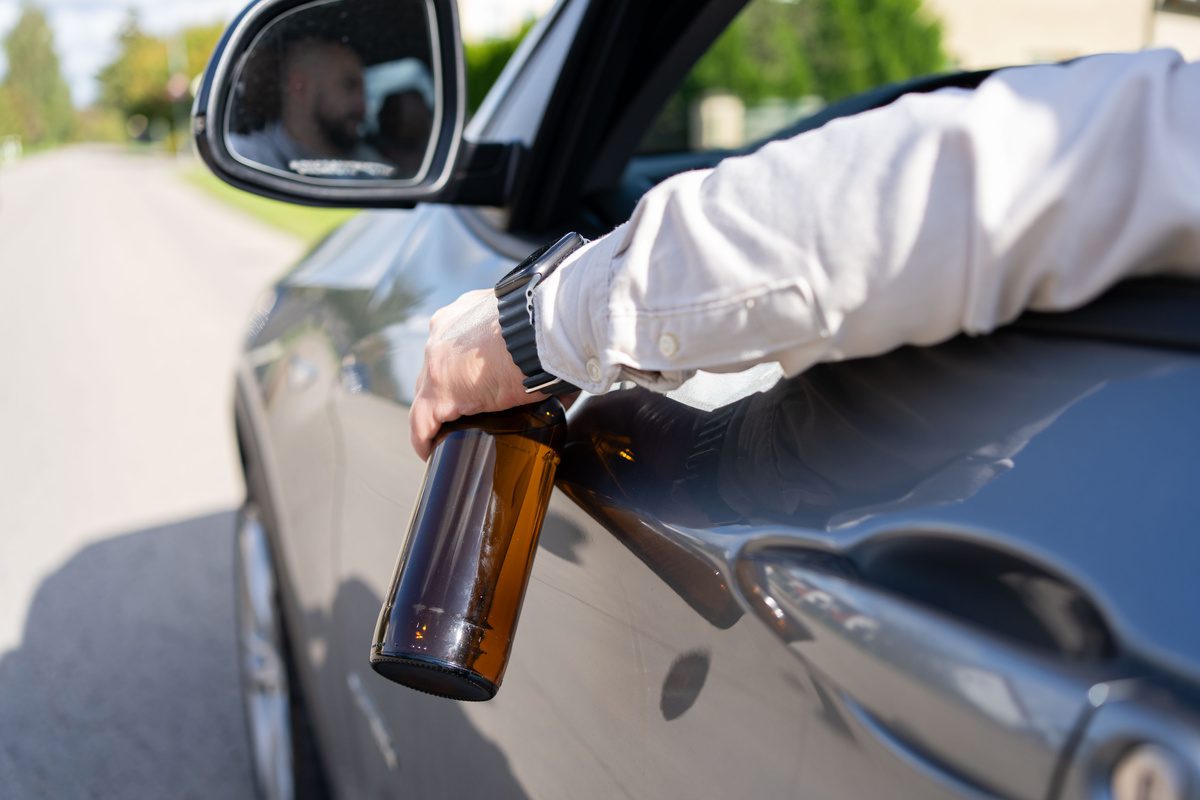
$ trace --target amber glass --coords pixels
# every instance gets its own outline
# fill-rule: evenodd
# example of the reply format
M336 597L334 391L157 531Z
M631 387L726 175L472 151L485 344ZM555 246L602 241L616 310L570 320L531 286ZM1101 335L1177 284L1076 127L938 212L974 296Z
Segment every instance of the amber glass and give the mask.
M444 427L433 449L388 595L383 604L371 650L371 667L389 679L432 694L463 700L487 700L494 696L502 681L551 491L565 429L564 409L555 398L508 412L466 418Z

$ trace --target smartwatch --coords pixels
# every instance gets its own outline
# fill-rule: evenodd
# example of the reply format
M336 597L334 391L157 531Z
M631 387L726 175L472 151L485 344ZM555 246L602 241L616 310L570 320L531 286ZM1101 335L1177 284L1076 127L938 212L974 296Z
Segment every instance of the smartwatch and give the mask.
M558 268L565 259L589 241L577 233L570 233L554 243L541 248L530 255L499 281L495 287L502 334L511 357L525 376L523 383L526 393L561 394L578 391L578 387L546 372L542 367L536 348L532 295L536 286Z

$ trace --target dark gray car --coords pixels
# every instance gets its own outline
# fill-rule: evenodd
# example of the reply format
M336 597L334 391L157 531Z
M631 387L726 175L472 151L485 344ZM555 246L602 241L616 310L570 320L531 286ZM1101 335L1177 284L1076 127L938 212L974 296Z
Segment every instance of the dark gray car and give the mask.
M412 207L360 215L330 236L269 292L252 324L238 381L236 419L249 492L239 531L240 618L248 710L260 783L269 798L333 791L341 797L1066 797L1167 798L1200 796L1200 588L1200 292L1196 286L1153 280L1123 285L1089 307L1060 317L1032 315L993 335L816 368L786 381L770 366L731 376L703 376L666 398L633 388L581 399L569 412L569 435L502 692L489 703L455 703L398 687L371 672L367 649L425 467L409 447L407 415L430 313L466 290L490 286L525 254L567 229L597 235L628 218L639 196L663 178L758 146L649 153L644 145L688 71L745 3L562 1L536 25L465 130L461 49L453 4L436 0L259 1L231 27L197 103L196 134L206 161L229 182L275 197L336 205ZM357 143L268 165L237 151L239 137L288 134L277 106L250 106L265 74L261 51L287 64L298 41L352 42L364 78ZM768 140L889 102L904 92L978 84L984 73L957 73L890 85L785 119ZM424 114L408 146L388 110L404 106Z

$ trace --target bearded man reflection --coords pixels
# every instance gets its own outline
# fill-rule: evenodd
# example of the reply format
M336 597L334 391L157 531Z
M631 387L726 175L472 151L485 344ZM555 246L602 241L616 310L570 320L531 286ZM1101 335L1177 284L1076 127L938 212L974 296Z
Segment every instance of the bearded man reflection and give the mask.
M279 118L261 130L245 135L234 136L231 145L234 152L246 159L271 167L295 170L294 162L321 159L378 162L382 160L381 155L361 140L360 131L365 115L365 98L362 60L352 48L338 41L307 38L294 43L286 52L280 68Z

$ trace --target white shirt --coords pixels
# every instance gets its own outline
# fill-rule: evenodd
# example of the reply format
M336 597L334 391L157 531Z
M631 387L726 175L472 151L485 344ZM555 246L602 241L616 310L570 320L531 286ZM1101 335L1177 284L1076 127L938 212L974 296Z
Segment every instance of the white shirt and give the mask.
M1090 57L1071 63L998 71L974 91L951 89L903 98L885 108L830 122L822 128L663 182L643 197L629 222L575 254L534 292L538 354L546 370L594 393L626 378L661 391L676 387L696 370L727 371L776 360L790 376L817 362L881 354L903 344L931 345L963 332L980 335L1016 318L1024 309L1059 310L1082 305L1125 276L1159 273L1200 275L1200 63L1187 64L1172 50Z

